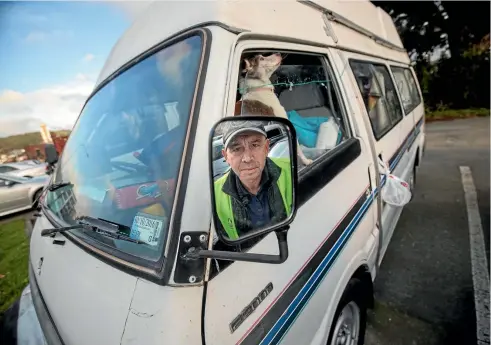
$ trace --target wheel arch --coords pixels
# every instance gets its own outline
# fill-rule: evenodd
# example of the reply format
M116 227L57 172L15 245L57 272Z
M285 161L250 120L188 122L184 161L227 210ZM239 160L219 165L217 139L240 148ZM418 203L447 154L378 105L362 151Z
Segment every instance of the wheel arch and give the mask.
M420 163L420 147L418 147L416 151L415 161L414 163L414 167L419 167Z
M31 204L33 204L33 206L36 199L36 195L40 192L42 192L43 188L42 185L41 187L34 189L34 190L31 195Z
M363 287L362 292L363 290L363 299L365 302L366 307L370 309L374 307L374 290L372 278L370 272L368 265L362 264L354 273L350 279L357 278L361 283Z
M330 330L332 326L334 315L344 292L353 278L360 280L363 285L363 290L364 294L363 298L366 303L367 308L373 308L374 304L374 291L372 278L367 260L361 258L361 252L359 256L355 256L351 261L337 286L335 291L329 304L320 326L311 343L313 345L321 344L324 345L328 340Z

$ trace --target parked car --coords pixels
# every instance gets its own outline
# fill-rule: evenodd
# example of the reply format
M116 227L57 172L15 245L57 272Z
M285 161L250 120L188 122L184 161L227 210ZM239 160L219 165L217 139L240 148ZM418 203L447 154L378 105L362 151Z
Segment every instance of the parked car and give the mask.
M49 182L49 176L46 175L30 178L15 176L8 174L0 174L0 216L4 216L12 213L30 209L30 208L34 207L41 193L43 188Z
M30 162L17 162L0 164L0 173L4 173L15 176L26 177L33 177L38 176L45 175L47 170L47 164L45 163L39 162L39 164L33 164L34 160Z
M213 165L214 179L216 180L228 171L230 167L228 163L225 160L225 159L222 154L223 144L222 138L221 136L214 139L213 144Z
M37 165L44 164L40 161L35 159L30 159L32 160L25 160L20 163L26 164L33 165L35 166Z
M275 145L277 143L283 139L287 138L287 135L283 127L277 124L271 124L266 126L265 127L265 128L267 132L269 141L270 141L270 148L272 149Z

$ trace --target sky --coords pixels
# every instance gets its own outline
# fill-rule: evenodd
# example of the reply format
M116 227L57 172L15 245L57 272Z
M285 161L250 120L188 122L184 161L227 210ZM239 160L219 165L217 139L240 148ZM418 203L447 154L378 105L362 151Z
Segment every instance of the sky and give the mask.
M140 2L91 1L73 2L50 1L46 2L35 1L31 2L20 1L8 2L0 1L0 137L28 132L38 131L42 123L46 124L50 130L71 129L85 101L91 92L100 71L113 46L135 18L148 3Z

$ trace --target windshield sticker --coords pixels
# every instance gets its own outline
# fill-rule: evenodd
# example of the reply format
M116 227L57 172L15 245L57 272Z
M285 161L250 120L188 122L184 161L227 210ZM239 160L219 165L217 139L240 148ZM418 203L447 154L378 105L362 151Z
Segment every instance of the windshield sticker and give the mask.
M162 191L159 186L157 182L153 181L146 183L135 185L123 187L116 189L115 194L115 200L117 204L118 208L123 209L133 208L135 207L144 206L155 203L157 199L162 196Z
M147 197L156 198L160 197L161 195L160 189L157 183L153 183L151 184L144 184L139 186L137 190L137 200Z
M134 217L133 223L131 227L130 238L142 241L152 246L157 246L161 237L161 233L163 228L166 221L166 217L159 217L148 214L143 213L139 213Z

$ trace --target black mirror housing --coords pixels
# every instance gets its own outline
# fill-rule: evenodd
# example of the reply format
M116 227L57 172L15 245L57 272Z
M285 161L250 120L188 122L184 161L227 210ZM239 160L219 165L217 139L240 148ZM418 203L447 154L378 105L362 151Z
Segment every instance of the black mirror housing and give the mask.
M58 158L58 153L56 150L55 146L52 144L46 144L45 147L46 158L46 162L49 164L53 164L57 163L59 156Z

